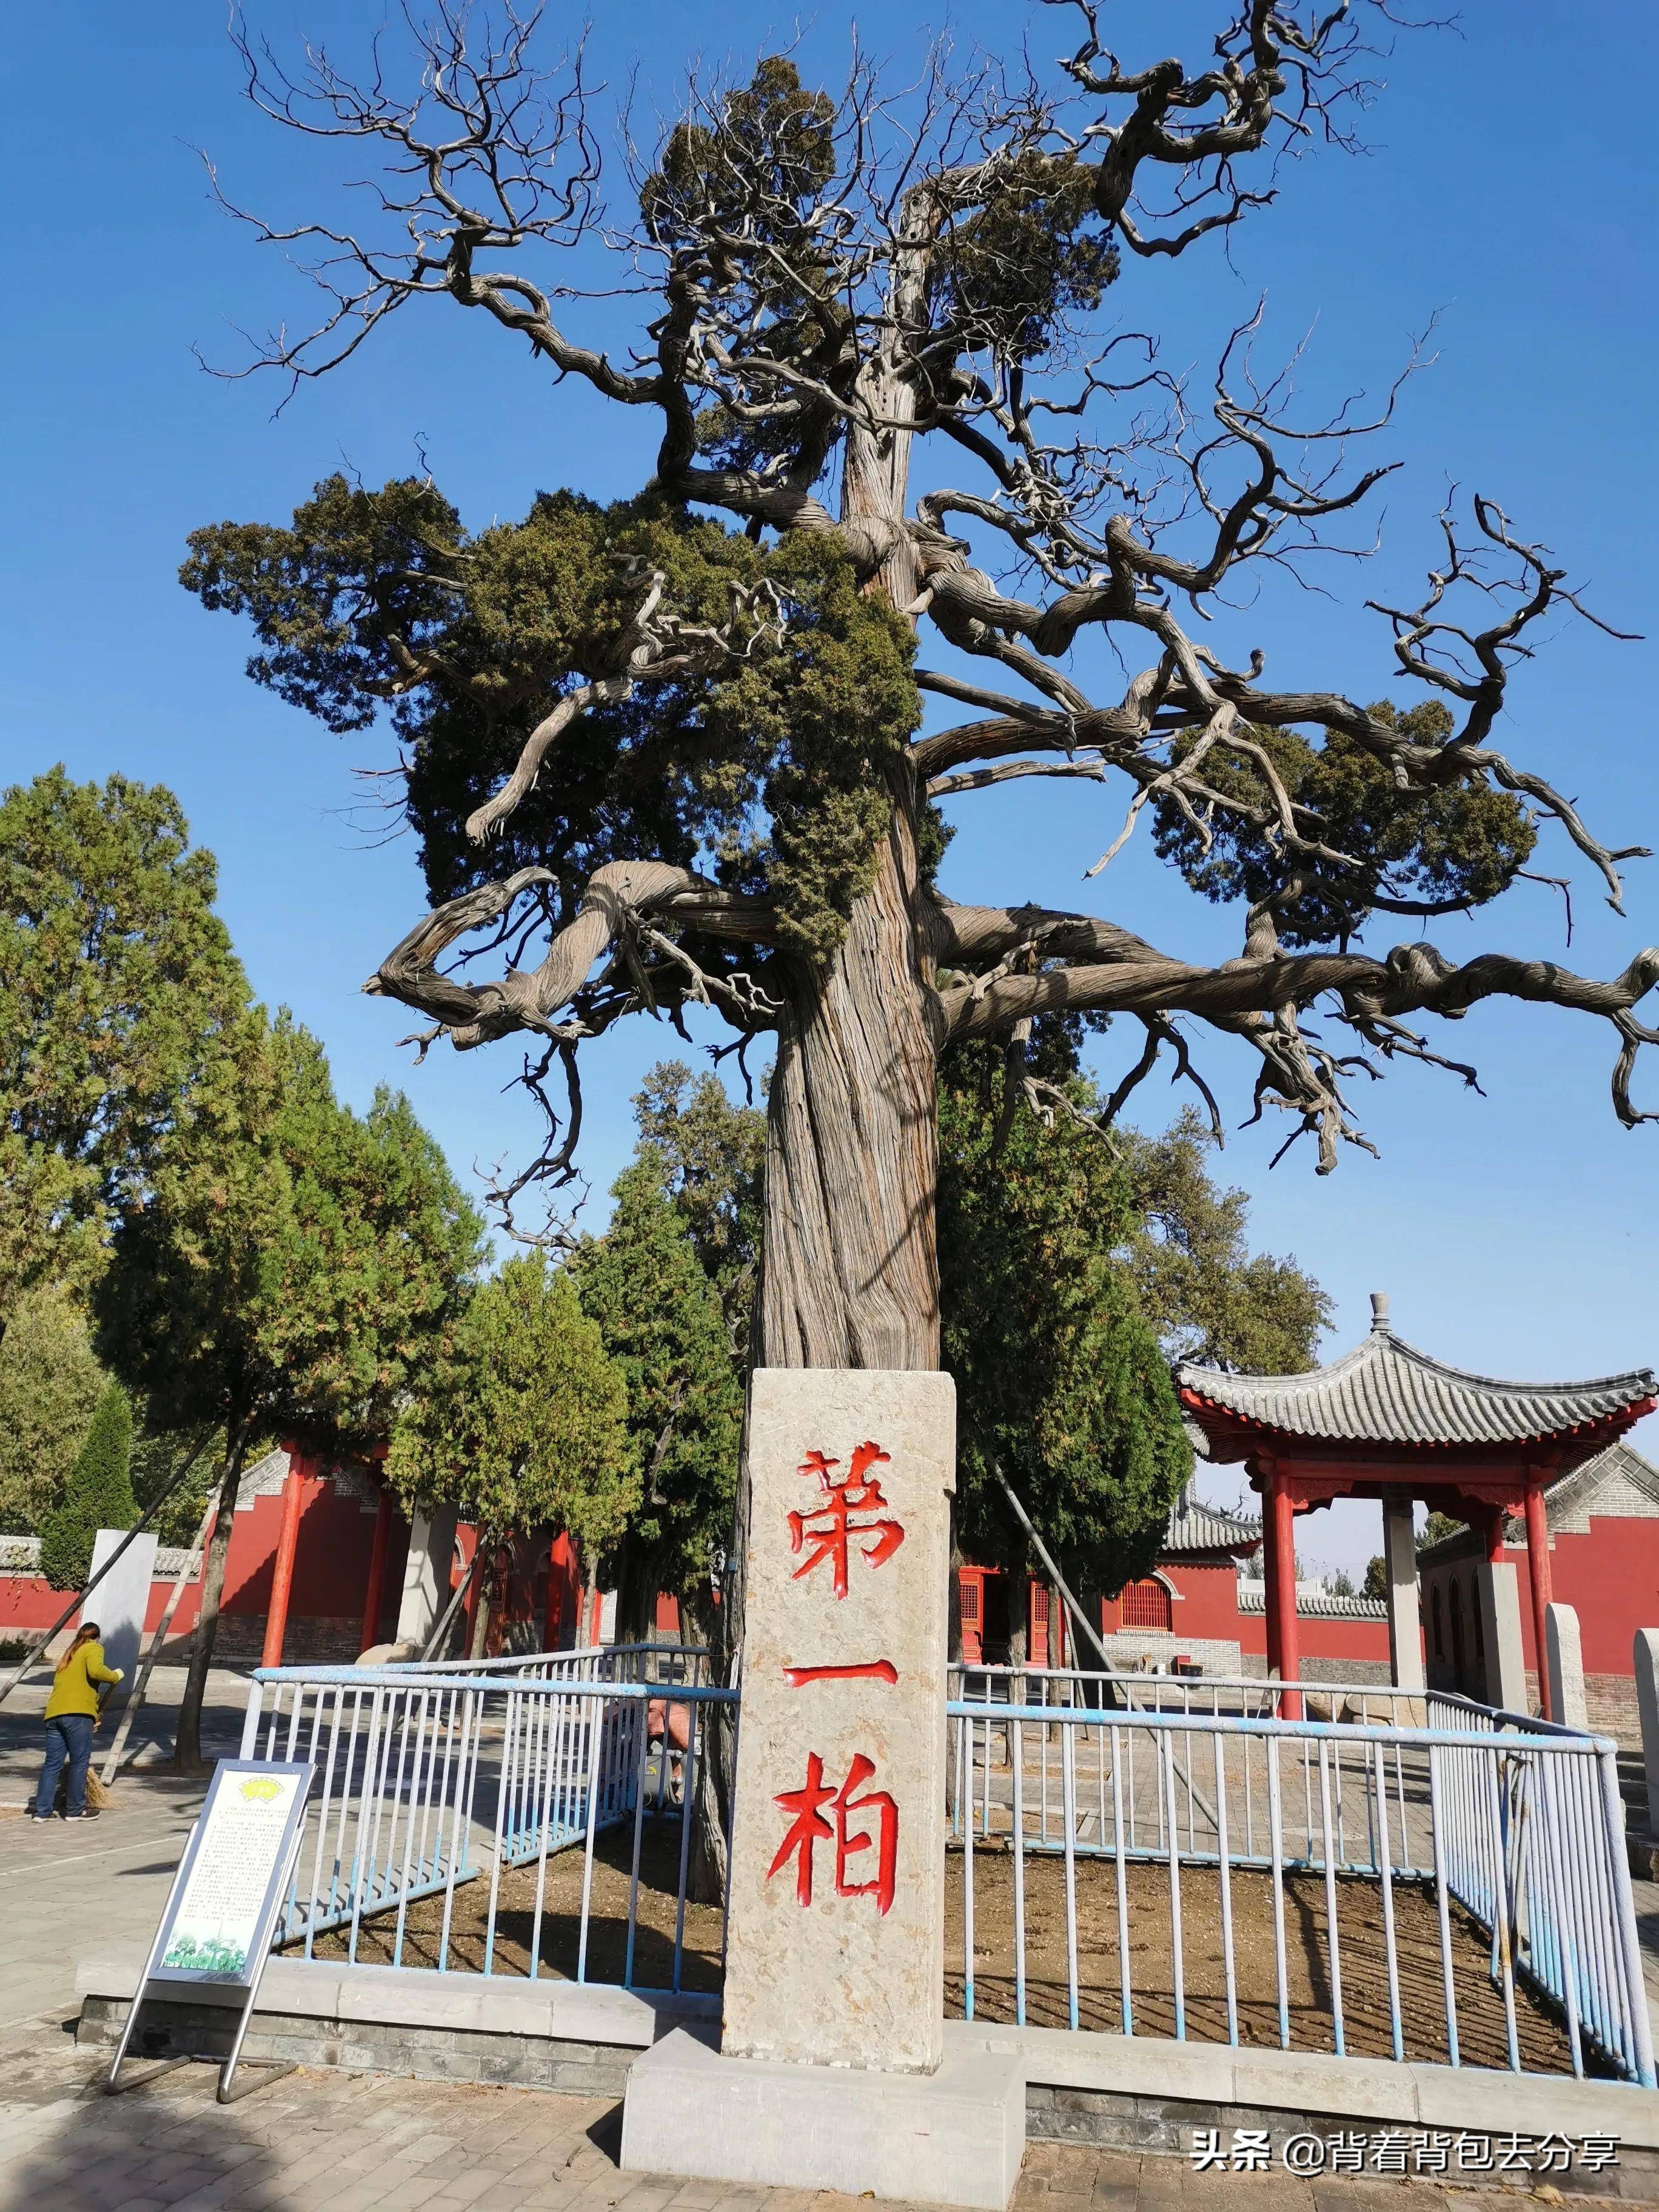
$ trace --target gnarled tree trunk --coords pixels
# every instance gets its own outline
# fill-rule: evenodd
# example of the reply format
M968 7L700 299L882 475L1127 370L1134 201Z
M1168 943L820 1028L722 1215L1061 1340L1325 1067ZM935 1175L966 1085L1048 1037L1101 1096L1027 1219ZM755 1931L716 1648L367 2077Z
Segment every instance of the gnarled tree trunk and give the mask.
M939 1360L939 1292L935 1226L937 1152L935 1066L939 1042L933 1013L931 898L919 881L914 789L898 787L873 886L854 908L842 946L820 969L798 972L782 1015L769 1099L763 1255L750 1345L754 1366L933 1370ZM708 1708L705 1754L699 1763L694 1893L708 1900L722 1893L734 1759L729 1715ZM750 1504L745 1437L717 1630L710 1643L716 1680L736 1682L741 1651Z

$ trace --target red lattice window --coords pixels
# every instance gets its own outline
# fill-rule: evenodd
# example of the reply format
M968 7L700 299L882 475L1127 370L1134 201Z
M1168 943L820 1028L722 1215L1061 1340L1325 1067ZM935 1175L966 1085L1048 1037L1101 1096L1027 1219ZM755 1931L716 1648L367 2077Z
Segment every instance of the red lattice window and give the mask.
M963 1574L959 1578L960 1613L964 1629L970 1628L976 1632L980 1626L981 1584L979 1577Z
M1120 1626L1124 1628L1138 1628L1169 1632L1172 1626L1170 1591L1157 1577L1148 1577L1127 1584L1120 1594Z

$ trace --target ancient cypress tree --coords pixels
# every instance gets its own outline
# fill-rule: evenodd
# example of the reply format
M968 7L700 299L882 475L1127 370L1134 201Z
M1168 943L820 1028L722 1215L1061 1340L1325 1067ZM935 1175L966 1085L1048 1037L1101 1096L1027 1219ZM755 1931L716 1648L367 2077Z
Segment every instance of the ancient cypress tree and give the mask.
M1344 104L1364 91L1366 29L1386 9L1223 5L1201 63L1119 61L1081 8L1082 43L1044 78L985 64L953 84L943 61L890 102L862 62L833 97L773 57L740 86L692 86L683 113L606 206L580 70L538 76L524 19L491 41L441 9L402 82L389 47L360 82L313 52L295 76L249 45L250 93L278 122L386 159L374 212L254 229L289 256L313 247L325 313L265 357L290 382L334 371L405 312L443 302L495 326L559 387L578 383L651 429L655 459L635 497L604 507L574 489L535 497L521 519L472 529L431 482L324 483L287 524L222 524L195 534L184 580L255 629L254 678L345 732L390 714L433 903L368 981L462 1051L513 1039L553 1121L547 1149L499 1193L504 1204L571 1172L581 1044L628 1014L697 1002L775 1044L752 1358L759 1364L931 1369L939 1358L935 1068L952 1044L994 1046L1026 1103L1046 1105L1024 1054L1031 1022L1050 1012L1111 1013L1117 1111L1163 1054L1185 1070L1201 1043L1231 1053L1327 1170L1362 1135L1342 1088L1355 1060L1456 1068L1416 1025L1503 995L1583 1011L1613 1031L1616 1112L1642 1121L1629 1089L1659 951L1600 981L1549 959L1489 949L1461 962L1395 927L1486 907L1515 884L1542 831L1565 835L1618 903L1620 860L1562 795L1496 741L1510 680L1554 623L1583 611L1565 572L1494 497L1446 510L1442 556L1418 599L1380 610L1407 703L1395 712L1331 688L1317 598L1308 599L1306 665L1265 671L1248 614L1254 578L1369 539L1362 512L1387 466L1347 457L1386 428L1391 402L1320 421L1252 368L1257 328L1219 329L1211 389L1176 385L1149 338L1102 334L1102 302L1127 294L1135 329L1155 330L1158 272L1261 214L1285 149L1348 135ZM1127 805L1111 853L1140 821L1195 893L1243 909L1237 956L1211 964L1151 944L1127 917L1065 911L1042 880L1016 905L965 904L939 893L938 806L1036 774L1120 787ZM1085 690L1072 648L1097 640L1126 671L1109 696ZM610 344L617 287L645 297L632 343ZM924 699L964 710L954 726L922 731Z
M13 1307L0 1340L0 1528L9 1532L38 1533L63 1498L69 1477L108 1379L93 1351L86 1315L63 1285L49 1282L21 1295Z

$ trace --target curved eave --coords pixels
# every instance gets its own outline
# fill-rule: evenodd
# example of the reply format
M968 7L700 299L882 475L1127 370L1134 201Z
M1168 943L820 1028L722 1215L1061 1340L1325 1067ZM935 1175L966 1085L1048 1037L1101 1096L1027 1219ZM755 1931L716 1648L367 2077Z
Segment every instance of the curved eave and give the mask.
M1372 1461L1414 1458L1429 1452L1453 1459L1486 1462L1522 1451L1559 1449L1581 1458L1615 1440L1642 1418L1659 1407L1659 1398L1649 1394L1593 1419L1569 1425L1486 1437L1401 1439L1284 1428L1206 1397L1190 1383L1177 1385L1178 1400L1202 1422L1212 1445L1231 1441L1246 1447L1257 1443L1288 1457L1317 1449L1340 1457Z

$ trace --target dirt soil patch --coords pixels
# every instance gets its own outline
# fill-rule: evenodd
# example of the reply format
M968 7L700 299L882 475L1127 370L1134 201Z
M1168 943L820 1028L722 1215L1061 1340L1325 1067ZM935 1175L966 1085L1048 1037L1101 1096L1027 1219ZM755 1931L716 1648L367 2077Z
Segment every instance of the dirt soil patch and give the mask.
M477 1972L483 1970L490 1884L481 1877L459 1885L453 1893L447 1949L441 1958L445 1898L441 1894L416 1901L407 1910L399 1952L396 1911L382 1913L358 1926L356 1962ZM680 1829L677 1820L643 1823L632 1978L636 1988L672 1988ZM621 1984L626 1960L632 1844L632 1826L625 1823L599 1834L594 1844L586 1977L598 1983ZM556 1978L575 1978L580 1942L585 1852L578 1844L549 1857L543 1897L537 1973ZM538 1868L533 1864L504 1871L498 1887L491 1968L496 1975L527 1977L537 1902ZM680 1988L691 1992L715 1992L720 1989L723 1917L719 1908L688 1902L685 1910ZM313 1957L337 1961L348 1956L350 1930L343 1928L315 1939Z
M1345 2046L1350 2056L1393 2057L1380 1891L1375 1883L1345 1879L1335 1885ZM441 1894L409 1906L398 1948L395 1911L363 1921L357 1934L357 1962L483 1971L490 1885L477 1878L456 1887L445 1948ZM1394 1903L1405 2058L1439 2063L1448 2060L1438 1922L1431 1888L1396 1882ZM1285 1878L1286 1994L1292 2048L1333 2051L1327 1899L1322 1875L1292 1873ZM1126 1869L1133 2027L1137 2033L1169 2037L1176 2033L1169 1877L1165 1866L1132 1863ZM1278 2047L1279 2036L1271 1877L1235 1869L1231 1882L1239 2041L1253 2047ZM1189 1866L1180 1875L1184 2027L1190 2040L1226 2042L1227 2025L1218 1874ZM1076 1862L1079 2025L1110 2033L1121 2031L1115 1867L1110 1859ZM1024 1864L1027 2021L1037 2027L1068 2025L1064 1868L1060 1858L1028 1853ZM1012 1855L984 1847L975 1853L975 2019L1011 2024L1015 2015ZM1490 1940L1455 1904L1450 1907L1453 1982L1462 2063L1504 2069L1509 2065L1502 1990L1489 1978ZM641 1989L672 1986L679 1823L647 1821L643 1829L632 1981ZM586 1978L611 1984L624 1979L633 1830L625 1823L596 1838L590 1905ZM543 1892L538 1975L574 1979L580 1942L584 1855L578 1845L549 1858ZM502 1977L528 1976L538 1874L535 1865L504 1871L498 1888L491 1969ZM1516 1982L1516 2032L1524 2069L1569 2074L1571 2057L1563 2021ZM690 1992L719 1991L723 1917L716 1906L686 1904L680 1986ZM963 2016L962 1854L953 1849L947 1862L945 2015ZM314 1956L337 1961L348 1956L349 1929L318 1937Z
M1336 1882L1337 1940L1346 2054L1393 2058L1381 1892L1377 1883L1348 1878ZM1405 2060L1448 2062L1439 1924L1431 1887L1395 1883L1394 1911ZM1292 2048L1334 2051L1327 1899L1322 1875L1300 1873L1285 1877L1286 1996ZM1170 1882L1166 1866L1133 1862L1126 1867L1130 1989L1134 2033L1172 2037L1176 2031ZM1271 1877L1265 1872L1234 1869L1230 1881L1239 2039L1247 2046L1277 2047L1280 2038ZM1228 2040L1219 1877L1215 1869L1182 1867L1180 1880L1184 2032L1191 2040ZM1081 2027L1121 2032L1115 1865L1110 1859L1079 1859L1076 1863L1079 2021ZM1063 1860L1025 1855L1026 2020L1033 2026L1068 2026L1068 1987ZM974 1863L975 2021L1007 2024L1015 2019L1013 1869L1012 1853L977 1849ZM1503 1992L1490 1978L1490 1939L1455 1903L1449 1906L1457 2034L1462 2063L1505 2069L1509 2063ZM1516 2033L1523 2069L1570 2074L1571 2052L1564 2022L1516 1982ZM963 1862L953 1850L947 1869L946 2014L963 2017Z

